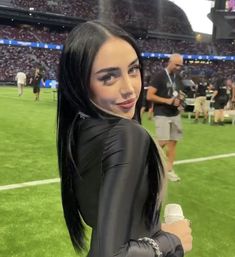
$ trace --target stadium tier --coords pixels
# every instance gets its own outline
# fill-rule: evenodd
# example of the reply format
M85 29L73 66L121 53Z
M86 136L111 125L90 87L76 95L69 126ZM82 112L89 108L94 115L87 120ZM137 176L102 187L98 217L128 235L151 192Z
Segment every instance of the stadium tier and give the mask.
M40 1L16 0L5 1L0 0L0 4L5 4L0 6L0 10L4 10L7 5L8 10L14 9L16 13L22 10L27 11L28 17L24 21L17 20L17 15L10 20L5 17L0 23L0 42L1 56L3 61L0 65L0 81L14 81L16 72L23 69L28 75L31 75L36 64L42 66L48 79L56 79L57 75L57 67L59 60L60 51L67 36L71 28L59 26L53 23L53 26L33 21L37 13L37 20L46 12L47 18L55 14L59 17L77 17L83 21L92 19L101 18L110 20L123 26L135 37L142 52L146 68L151 73L156 71L157 67L164 65L164 61L165 55L177 52L185 55L187 73L194 75L204 74L208 77L212 77L218 72L222 71L229 76L234 76L234 64L235 48L233 40L220 40L203 42L203 40L196 38L189 22L183 10L170 1L161 1L147 0L143 2L139 0L135 1L122 0L118 1L99 1L91 0L85 1L45 0ZM231 61L223 62L227 59Z

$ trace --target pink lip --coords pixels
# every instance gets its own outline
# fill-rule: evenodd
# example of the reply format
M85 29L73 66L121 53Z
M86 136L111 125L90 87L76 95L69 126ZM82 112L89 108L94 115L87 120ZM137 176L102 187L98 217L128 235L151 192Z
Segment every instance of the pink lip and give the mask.
M137 98L134 98L130 99L126 101L119 103L116 104L124 109L130 109L135 105L136 99Z

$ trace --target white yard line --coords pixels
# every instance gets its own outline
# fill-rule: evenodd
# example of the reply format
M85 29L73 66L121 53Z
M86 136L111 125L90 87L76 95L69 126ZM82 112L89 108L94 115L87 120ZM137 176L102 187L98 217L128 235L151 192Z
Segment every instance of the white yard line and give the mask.
M48 184L56 183L60 182L60 180L59 178L56 178L52 179L42 180L27 182L15 184L12 184L8 185L0 186L0 191L15 189L28 187L33 186ZM210 160L227 158L231 157L235 157L235 153L232 153L228 154L223 154L219 155L211 156L200 158L191 159L175 161L174 165L177 165L191 163L201 162Z
M34 186L48 184L57 183L61 180L59 178L56 178L52 179L42 180L26 182L16 184L12 184L8 185L0 186L0 191L7 190L9 190L14 189L27 187Z
M192 159L184 160L175 161L174 164L175 165L190 163L201 162L210 160L219 159L231 157L235 157L235 153L232 153L228 154L224 154L212 156L205 157Z

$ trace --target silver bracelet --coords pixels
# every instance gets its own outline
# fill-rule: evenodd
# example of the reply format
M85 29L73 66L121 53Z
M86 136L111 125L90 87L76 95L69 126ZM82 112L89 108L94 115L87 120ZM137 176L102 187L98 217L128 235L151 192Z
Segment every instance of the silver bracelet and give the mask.
M142 241L150 245L151 245L151 246L153 249L156 256L157 257L162 257L162 252L161 252L158 244L154 239L146 237L145 237L138 239L138 241Z

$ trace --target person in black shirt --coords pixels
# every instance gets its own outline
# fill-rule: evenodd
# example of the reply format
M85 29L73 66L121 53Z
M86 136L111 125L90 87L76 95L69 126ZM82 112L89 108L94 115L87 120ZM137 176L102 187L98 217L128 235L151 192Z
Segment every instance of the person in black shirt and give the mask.
M206 99L206 95L209 84L206 82L204 77L202 77L199 82L196 86L196 94L194 110L195 114L195 118L194 122L197 123L199 118L200 113L204 115L203 119L203 123L206 123L208 119L208 105Z
M33 87L33 92L35 95L35 101L39 101L40 91L40 89L41 83L45 84L42 73L42 70L40 68L36 68L35 71L33 78L31 78L30 83Z
M227 93L227 80L223 77L219 77L216 81L214 87L214 91L211 100L211 102L214 102L214 110L215 108L214 115L214 121L213 125L224 125L224 108L226 105L229 99L229 97Z
M147 96L147 100L154 102L154 110L155 120L156 124L157 136L159 143L163 148L166 147L167 163L168 178L172 181L179 181L180 179L178 175L174 172L173 167L173 163L175 159L176 151L176 146L177 142L182 136L182 128L181 119L179 111L182 102L180 98L183 86L181 82L181 78L179 74L183 65L183 59L181 55L176 53L171 55L168 64L166 68L157 74L152 77L148 91Z

